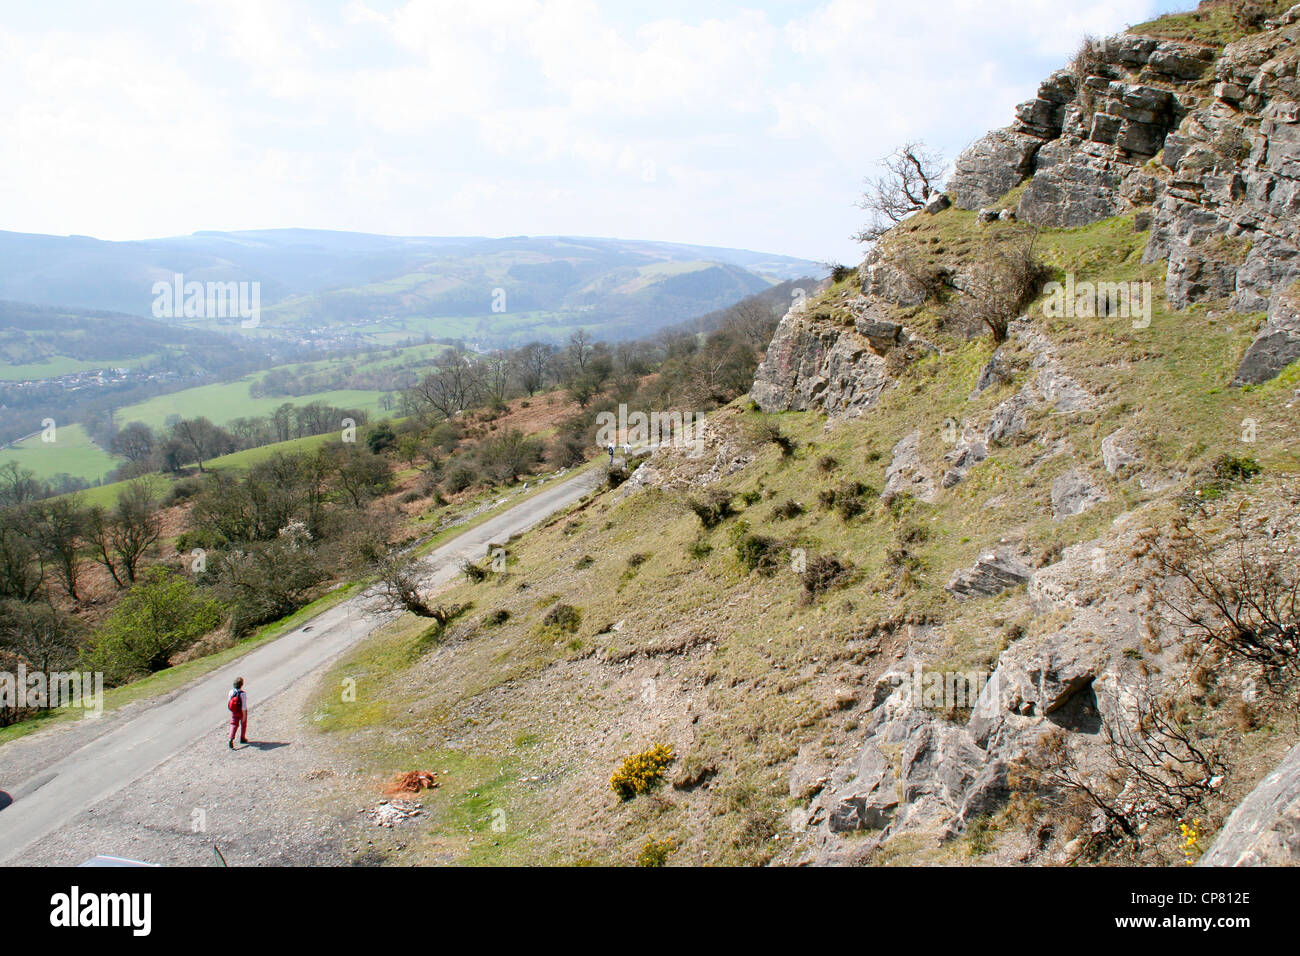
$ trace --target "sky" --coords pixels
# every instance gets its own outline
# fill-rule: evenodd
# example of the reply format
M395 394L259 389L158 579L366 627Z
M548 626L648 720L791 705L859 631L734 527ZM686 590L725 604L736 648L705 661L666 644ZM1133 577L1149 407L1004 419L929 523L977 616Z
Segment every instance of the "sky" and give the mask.
M586 235L720 245L827 261L856 261L862 252L852 238L865 216L854 204L875 164L901 142L920 139L950 159L986 131L1012 122L1014 105L1032 96L1042 78L1066 62L1085 34L1111 34L1192 0L857 0L593 2L589 0L173 0L45 0L0 8L0 230L134 240L212 230L300 227L406 235Z

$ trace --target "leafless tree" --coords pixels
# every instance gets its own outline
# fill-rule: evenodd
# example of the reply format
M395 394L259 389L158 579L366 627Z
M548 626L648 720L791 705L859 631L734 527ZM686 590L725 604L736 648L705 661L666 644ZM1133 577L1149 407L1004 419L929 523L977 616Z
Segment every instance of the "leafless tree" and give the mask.
M952 306L989 329L996 344L1006 340L1010 324L1038 293L1047 274L1035 251L1037 230L1031 228L1012 235L989 241L975 260L964 289L965 294Z
M474 405L479 389L478 377L469 357L453 350L448 352L442 361L411 390L420 406L439 412L447 419L461 411Z
M540 342L532 342L517 350L514 357L516 372L521 386L530 397L545 386L555 350L553 346Z
M857 205L871 214L871 221L855 238L862 242L873 242L889 229L921 208L941 189L944 161L940 154L927 148L923 142L907 142L879 162L882 173L867 180L866 189Z

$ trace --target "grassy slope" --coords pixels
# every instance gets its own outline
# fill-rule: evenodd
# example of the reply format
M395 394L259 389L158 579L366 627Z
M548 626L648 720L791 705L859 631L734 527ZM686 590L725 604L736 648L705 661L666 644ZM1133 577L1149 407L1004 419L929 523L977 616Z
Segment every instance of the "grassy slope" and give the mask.
M1252 391L1226 387L1260 317L1225 314L1203 305L1175 314L1163 302L1163 265L1139 263L1146 237L1125 217L1081 228L1044 231L1039 247L1049 262L1082 278L1150 279L1156 292L1151 328L1136 331L1126 319L1035 320L1048 331L1071 373L1106 400L1100 410L1067 417L1047 413L1031 425L1043 440L999 449L934 504L913 503L897 515L879 504L848 523L816 507L815 492L849 478L880 488L894 442L919 426L924 460L937 468L945 450L940 427L947 416L981 421L1024 380L970 397L992 345L983 337L966 343L944 338L934 313L915 311L908 323L942 342L946 354L915 363L870 413L827 430L819 413L790 413L772 418L801 445L793 459L783 459L771 445L755 447L755 462L722 484L760 495L739 520L790 545L850 560L857 571L848 587L804 605L796 575L784 568L768 579L748 572L736 561L727 525L702 535L713 551L699 560L686 550L702 533L678 493L646 490L620 501L607 494L513 545L508 577L458 586L447 598L474 607L441 641L407 618L341 662L322 687L344 675L360 677L358 705L344 705L322 693L314 706L321 726L376 773L425 767L445 773L444 786L425 798L432 815L420 838L397 856L404 861L630 863L645 839L675 839L674 861L757 862L777 856L792 838L786 815L798 803L786 787L801 747L850 754L858 738L852 705L891 633L874 625L902 614L940 620L947 640L933 666L957 669L989 666L1017 623L1013 595L957 604L942 588L950 575L999 540L1022 542L1043 553L1099 535L1117 515L1154 496L1135 481L1117 481L1100 468L1100 440L1122 425L1135 431L1160 465L1188 475L1223 453L1254 455L1274 475L1300 471L1293 441L1300 414L1284 407L1298 374ZM620 804L606 782L622 757L660 741L676 745L679 769L716 768L708 789L668 790ZM1051 479L1083 460L1110 500L1065 522L1051 519ZM969 245L1003 226L977 226L971 213L951 210L904 227L938 249ZM916 527L924 530L919 570L908 580L887 566L885 552ZM544 630L540 618L559 600L580 608L583 621L574 635ZM740 404L718 415L741 430L764 417ZM771 509L791 498L808 509L793 521L775 519ZM1242 446L1241 421L1260 421L1258 444ZM824 475L815 464L825 454L838 459L840 468ZM502 834L490 828L493 809L512 822ZM1076 454L1044 455L1058 439L1068 442ZM486 620L498 608L511 614L500 626ZM926 854L944 860L961 851L951 847ZM821 303L832 309L844 288L836 288ZM627 559L637 552L649 557L634 569Z
M38 435L28 437L0 451L0 463L12 460L35 473L38 479L45 479L64 473L79 477L96 478L110 471L121 462L95 445L80 424L57 427L55 442L46 442Z

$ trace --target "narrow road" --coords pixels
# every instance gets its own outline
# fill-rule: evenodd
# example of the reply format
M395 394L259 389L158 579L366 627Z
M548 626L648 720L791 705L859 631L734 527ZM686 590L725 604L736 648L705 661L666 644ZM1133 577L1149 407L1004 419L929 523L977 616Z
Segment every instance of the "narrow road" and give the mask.
M129 708L130 714L106 714L97 720L83 720L38 732L0 747L0 789L14 800L0 811L0 864L41 864L40 850L26 856L23 852L94 805L149 774L155 768L206 736L211 741L228 721L223 702L235 675L247 675L256 693L251 699L254 718L260 705L283 692L392 618L367 612L372 596L358 595L322 613L295 630L153 702ZM423 579L427 590L438 588L456 578L462 559L481 559L489 545L501 543L573 503L601 481L599 469L559 481L433 550L424 560L429 570ZM87 846L86 858L100 851Z

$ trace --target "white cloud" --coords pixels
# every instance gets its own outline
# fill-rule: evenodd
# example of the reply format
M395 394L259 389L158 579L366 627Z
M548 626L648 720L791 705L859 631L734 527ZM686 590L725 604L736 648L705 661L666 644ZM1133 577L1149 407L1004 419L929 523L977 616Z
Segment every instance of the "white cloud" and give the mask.
M640 18L585 0L514 0L469 4L457 0L353 1L329 9L300 0L202 0L150 21L78 30L74 16L0 33L0 228L130 238L211 228L297 226L447 234L586 233L733 245L809 256L851 258L859 213L851 205L871 164L903 139L922 138L952 154L988 128L1010 122L1012 106L1070 54L1084 33L1107 33L1150 14L1154 0L1100 0L1085 7L1063 0L1008 0L997 7L973 0L934 0L923 9L885 1L829 0L795 15L759 2L715 15Z

